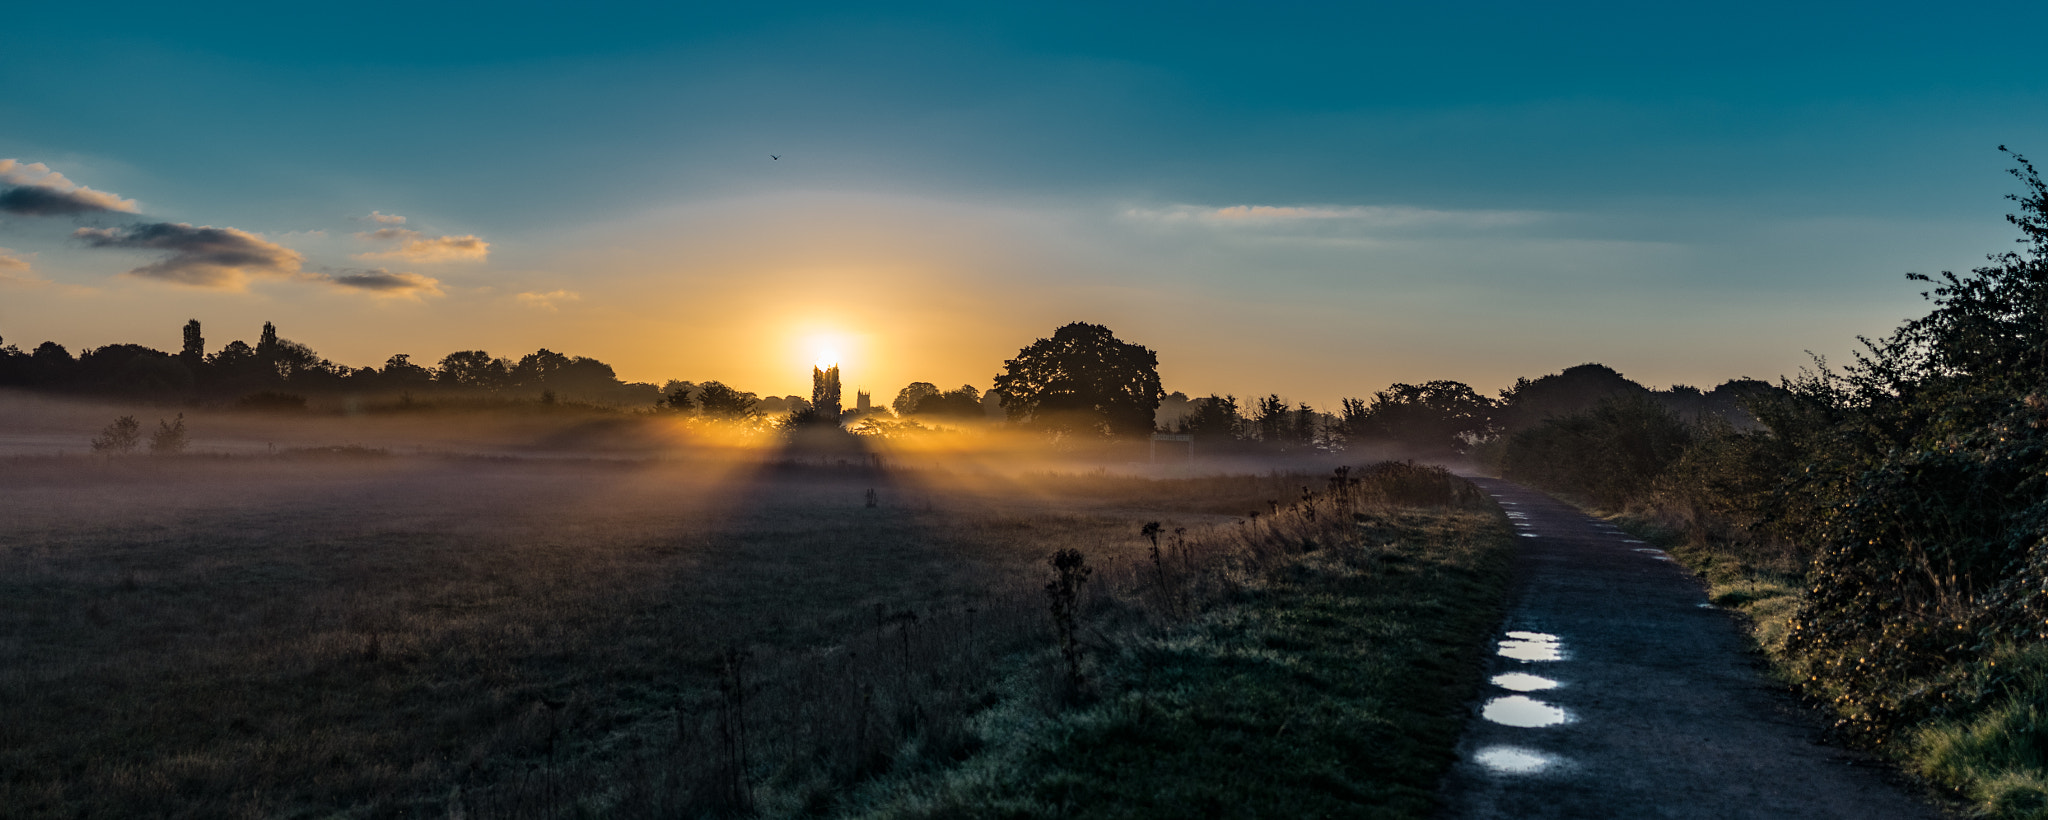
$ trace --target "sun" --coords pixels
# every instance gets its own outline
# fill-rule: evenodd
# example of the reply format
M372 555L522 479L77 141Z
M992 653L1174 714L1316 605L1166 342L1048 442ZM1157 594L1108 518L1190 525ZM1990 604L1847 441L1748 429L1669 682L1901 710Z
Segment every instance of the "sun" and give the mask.
M816 360L816 367L820 369L829 369L839 364L839 355L836 349L830 346L819 347Z

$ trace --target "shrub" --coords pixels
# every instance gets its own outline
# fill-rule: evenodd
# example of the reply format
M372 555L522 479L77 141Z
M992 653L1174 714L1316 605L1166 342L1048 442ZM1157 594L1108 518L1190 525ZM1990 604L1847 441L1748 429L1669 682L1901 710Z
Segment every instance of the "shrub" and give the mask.
M173 455L181 453L186 449L188 442L186 430L182 415L180 413L174 420L167 422L160 419L159 430L151 435L150 450L153 455Z
M101 434L90 441L93 452L122 453L132 452L140 442L140 423L132 416L122 416L102 430Z

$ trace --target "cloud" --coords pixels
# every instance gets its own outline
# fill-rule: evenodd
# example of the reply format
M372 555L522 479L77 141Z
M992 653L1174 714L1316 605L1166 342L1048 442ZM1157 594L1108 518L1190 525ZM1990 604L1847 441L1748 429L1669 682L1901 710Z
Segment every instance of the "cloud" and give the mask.
M1240 205L1220 206L1177 205L1161 208L1128 208L1124 217L1157 223L1212 226L1224 229L1278 230L1355 233L1430 232L1502 228L1532 224L1551 216L1542 212L1501 210L1441 210L1407 206L1271 205Z
M408 272L393 273L382 269L366 271L358 271L328 276L327 280L338 287L364 291L379 296L419 299L423 297L443 295L439 281L433 278Z
M580 294L565 290L556 290L544 293L538 292L526 292L515 294L514 298L527 305L552 311L558 310L558 302L580 301Z
M357 254L356 258L366 260L392 260L419 263L470 261L484 261L488 257L489 243L473 235L428 237L417 231L403 228L387 227L374 231L355 234L358 238L374 241L401 242L400 246L392 250Z
M91 289L68 285L62 285L32 274L32 263L28 260L16 255L16 252L6 248L0 248L0 286L7 286L31 288L46 288L55 287L64 292L77 293L90 293Z
M382 224L405 224L407 220L406 216L398 215L387 215L373 210L365 219L372 222Z
M289 276L298 272L304 258L298 252L264 240L256 235L233 228L197 227L183 223L147 223L118 228L81 228L73 234L91 247L164 251L168 254L158 262L128 271L130 275L207 288L240 290L250 276Z
M0 191L0 212L29 216L53 216L100 212L137 212L135 200L125 200L116 195L75 184L43 163L22 163L15 159L0 159L0 185L10 186Z

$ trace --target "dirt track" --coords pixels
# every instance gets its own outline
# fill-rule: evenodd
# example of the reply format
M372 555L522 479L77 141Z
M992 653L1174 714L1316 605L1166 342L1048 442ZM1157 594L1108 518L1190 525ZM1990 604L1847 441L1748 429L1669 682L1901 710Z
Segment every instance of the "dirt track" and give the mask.
M1887 771L1862 755L1818 743L1820 728L1812 716L1762 679L1731 615L1708 605L1699 581L1661 553L1562 503L1505 481L1473 478L1509 511L1522 537L1517 585L1488 674L1492 679L1458 748L1460 759L1443 783L1447 818L1938 818L1942 813L1887 778Z

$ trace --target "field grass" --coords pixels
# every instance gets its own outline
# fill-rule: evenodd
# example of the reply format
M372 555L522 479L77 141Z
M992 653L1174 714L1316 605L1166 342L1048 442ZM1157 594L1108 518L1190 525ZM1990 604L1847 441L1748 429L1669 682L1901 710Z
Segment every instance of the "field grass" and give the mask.
M1434 790L1467 715L1465 705L1478 686L1479 654L1498 618L1513 539L1496 515L1451 511L1386 511L1310 550L1275 561L1205 607L1190 622L1159 633L1126 635L1114 648L1085 704L1049 714L1025 709L994 710L978 724L989 750L957 768L871 788L866 818L1235 817L1428 817L1435 811Z
M399 457L345 452L270 458L9 459L0 475L0 717L0 801L9 816L270 817L680 815L748 811L774 816L829 810L851 784L905 768L967 758L981 745L965 722L1002 700L1004 685L989 672L1022 649L1049 646L1041 592L1047 554L1081 548L1109 579L1132 576L1150 545L1137 534L1142 520L1203 532L1241 529L1227 513L1285 505L1318 478L1280 474L1163 481L1091 475L992 476L718 462Z

